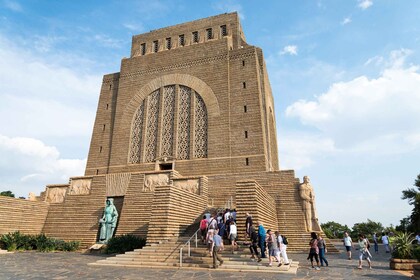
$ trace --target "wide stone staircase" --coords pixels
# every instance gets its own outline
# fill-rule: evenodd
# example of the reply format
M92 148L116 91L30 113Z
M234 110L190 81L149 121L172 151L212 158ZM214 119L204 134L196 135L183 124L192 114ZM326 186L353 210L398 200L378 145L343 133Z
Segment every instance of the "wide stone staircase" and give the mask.
M158 244L147 244L144 248L121 254L89 264L95 266L108 266L131 267L154 268L161 268L165 267L170 268L205 269L211 269L213 265L213 261L209 254L207 247L201 241L199 232L197 236L197 247L195 247L196 241L195 231L198 227L198 223L187 229L183 235L175 239L164 241ZM240 248L232 253L230 244L229 246L225 240L225 249L221 254L224 261L222 265L218 267L218 270L237 271L255 271L281 273L290 273L295 274L299 264L290 259L290 265L278 267L278 263L274 262L272 267L268 267L268 258L259 263L251 258L248 246L240 246ZM180 264L180 249L183 248L182 259L182 264ZM190 240L190 249L186 243Z
M275 195L277 208L278 208L277 217L281 234L286 236L289 243L288 248L288 252L300 253L305 252L309 252L310 233L305 232L304 215L302 210L302 206L298 191L294 188L284 188L281 193L281 195ZM327 249L329 253L338 253L339 251L325 235L323 235L327 245Z

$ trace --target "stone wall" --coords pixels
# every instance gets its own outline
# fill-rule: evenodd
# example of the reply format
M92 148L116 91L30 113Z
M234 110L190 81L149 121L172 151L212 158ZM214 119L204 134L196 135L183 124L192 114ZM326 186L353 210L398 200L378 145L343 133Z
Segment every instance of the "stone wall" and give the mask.
M49 205L47 202L39 201L32 201L2 196L0 196L0 234L5 234L10 232L19 231L24 234L40 234L43 228L48 211Z
M261 222L265 229L277 230L278 224L276 210L275 201L256 181L241 181L236 184L236 209L238 213L248 213L252 215L255 228L257 228L259 222ZM237 218L238 232L245 233L245 227L246 215L239 215ZM239 234L239 238L243 238L243 234Z
M197 221L199 221L207 206L207 196L193 193L174 186L157 186L155 190L153 201L151 205L151 219L147 235L147 243L154 243L175 238L182 234L187 228L189 226Z

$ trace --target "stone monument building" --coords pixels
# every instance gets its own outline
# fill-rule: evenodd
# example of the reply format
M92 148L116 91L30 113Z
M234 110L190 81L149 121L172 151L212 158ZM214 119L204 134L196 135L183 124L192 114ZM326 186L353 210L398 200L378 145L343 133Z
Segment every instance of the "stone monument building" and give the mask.
M47 235L67 240L80 240L84 246L92 245L98 240L98 220L102 215L106 199L112 197L119 214L115 235L130 234L146 237L149 244L187 234L186 230L200 219L205 211L225 207L236 208L240 238L245 230L245 213L251 213L255 223L260 220L267 229L279 230L288 236L291 251L306 250L308 237L303 201L299 193L299 181L292 170L280 170L278 157L274 103L262 50L247 43L237 13L228 13L164 28L133 36L130 57L122 59L120 72L105 75L103 79L86 168L84 176L71 178L68 184L48 185L45 192L30 203L43 203L45 215L38 218L43 225L41 231Z

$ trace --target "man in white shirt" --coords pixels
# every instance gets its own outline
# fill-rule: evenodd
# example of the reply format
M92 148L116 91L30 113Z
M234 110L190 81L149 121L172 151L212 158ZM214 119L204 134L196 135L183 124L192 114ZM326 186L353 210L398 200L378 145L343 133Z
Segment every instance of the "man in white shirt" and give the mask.
M389 243L389 239L387 234L386 233L382 233L382 235L381 239L386 251L386 253L390 253Z
M416 237L414 238L416 239L418 244L420 245L420 233L417 233Z
M347 253L348 259L351 260L352 251L351 251L353 246L352 244L352 240L348 233L349 232L345 232L344 234L343 243L346 249Z

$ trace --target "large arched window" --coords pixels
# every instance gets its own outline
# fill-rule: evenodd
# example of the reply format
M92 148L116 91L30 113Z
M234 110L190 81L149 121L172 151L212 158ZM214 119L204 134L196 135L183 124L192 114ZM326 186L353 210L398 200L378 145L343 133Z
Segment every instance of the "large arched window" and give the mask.
M132 121L131 128L129 159L129 163L154 162L157 158L166 157L173 157L178 160L185 160L195 158L207 158L207 111L205 103L199 94L190 88L182 85L167 85L156 90L149 94L141 103L136 112Z

